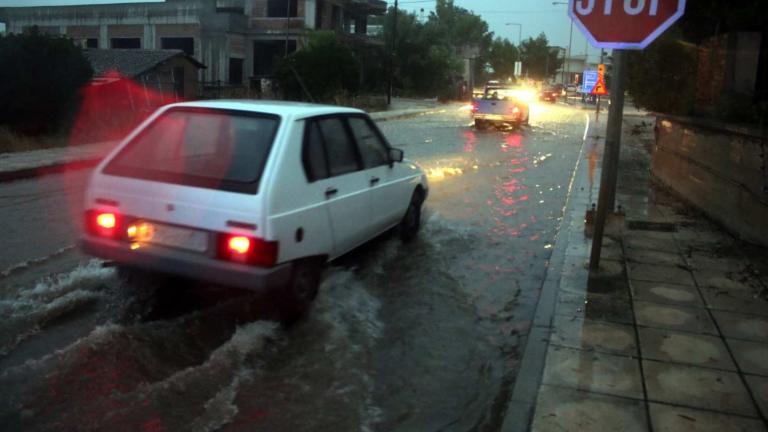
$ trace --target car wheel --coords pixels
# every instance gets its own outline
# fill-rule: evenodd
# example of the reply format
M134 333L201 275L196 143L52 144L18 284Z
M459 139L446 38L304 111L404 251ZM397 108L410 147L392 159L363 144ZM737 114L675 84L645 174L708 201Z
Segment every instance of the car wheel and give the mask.
M484 120L480 120L476 119L474 122L475 126L476 129L481 130L485 129L487 126L486 122Z
M295 262L291 277L288 283L278 294L278 304L280 311L280 318L283 324L288 325L295 323L308 314L312 303L318 293L322 271L322 265L317 261L311 260Z
M423 201L423 197L421 192L417 190L413 194L406 213L400 223L400 235L403 242L408 242L414 239L417 235L421 225L421 210Z

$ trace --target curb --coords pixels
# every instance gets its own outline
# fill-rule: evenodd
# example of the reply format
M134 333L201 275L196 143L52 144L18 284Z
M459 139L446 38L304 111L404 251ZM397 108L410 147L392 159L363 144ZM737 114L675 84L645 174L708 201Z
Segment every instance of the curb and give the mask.
M440 112L440 109L436 108L426 108L422 109L407 110L407 112L393 113L389 113L385 111L374 113L369 113L369 115L374 121L379 122L383 122L395 120L399 120L416 117L418 116L432 114Z
M90 158L66 162L57 162L45 165L9 171L4 171L0 172L0 183L10 182L53 174L90 168L95 166L104 158L101 157L97 158Z
M7 171L0 171L0 183L10 182L44 176L46 175L91 168L97 165L104 157L97 158L87 158L65 162L56 162L39 166ZM385 111L377 113L373 113L369 114L374 121L378 122L382 122L405 119L439 112L439 109L425 108L421 109L405 110L408 112L393 112L389 113Z
M569 242L569 227L573 218L573 193L581 186L575 182L584 167L583 161L585 140L579 152L577 165L574 171L564 215L555 242L554 249L549 261L549 265L536 307L531 328L526 340L525 348L501 429L502 432L525 432L529 430L532 422L545 365L553 323L553 319Z

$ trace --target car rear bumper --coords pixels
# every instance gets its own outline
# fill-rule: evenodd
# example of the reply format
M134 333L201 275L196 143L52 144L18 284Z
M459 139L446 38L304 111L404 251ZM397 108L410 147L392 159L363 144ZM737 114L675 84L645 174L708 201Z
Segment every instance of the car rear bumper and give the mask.
M292 271L292 264L288 263L269 268L253 267L242 264L222 261L203 255L154 246L148 246L132 251L129 244L108 239L85 237L80 239L80 248L87 254L125 265L158 272L171 274L212 283L253 290L262 290L272 287L281 286L289 282Z
M487 114L483 114L477 113L473 116L475 120L480 120L500 122L505 122L512 123L521 122L522 120L520 115L505 115Z

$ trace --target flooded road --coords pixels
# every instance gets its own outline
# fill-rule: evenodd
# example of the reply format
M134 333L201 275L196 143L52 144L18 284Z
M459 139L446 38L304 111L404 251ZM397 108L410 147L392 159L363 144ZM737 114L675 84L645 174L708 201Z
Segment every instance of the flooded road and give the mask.
M0 329L0 387L7 389L0 398L0 424L3 430L136 430L147 431L202 430L328 431L492 431L500 428L561 219L575 165L581 154L586 121L583 112L556 105L533 106L530 128L519 131L473 129L468 113L456 105L445 105L437 113L380 124L386 136L429 172L431 188L419 239L404 246L395 235L385 235L334 263L326 272L318 298L309 317L288 329L278 325L267 297L177 280L129 279L68 247L76 222L56 220L52 213L73 214L85 173L60 175L0 186L3 222L41 215L54 219L55 230L33 230L26 242L23 228L8 234L21 253L3 250L3 268L15 268L0 275L0 310L5 319ZM3 200L31 190L44 196L33 203ZM57 184L73 185L67 195L44 195Z

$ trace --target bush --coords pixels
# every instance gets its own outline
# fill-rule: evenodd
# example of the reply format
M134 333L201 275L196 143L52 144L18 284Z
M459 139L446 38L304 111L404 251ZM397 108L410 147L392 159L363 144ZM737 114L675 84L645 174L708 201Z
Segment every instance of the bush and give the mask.
M4 125L16 132L36 135L50 133L60 130L75 112L77 107L79 90L90 81L93 71L81 48L75 45L72 40L64 37L44 35L35 30L21 35L0 36L0 112L0 126Z
M311 34L305 46L282 60L278 68L277 77L285 97L289 99L304 100L313 99L317 102L325 102L332 101L336 98L356 94L359 88L359 64L352 50L346 45L340 42L334 32L316 32Z

